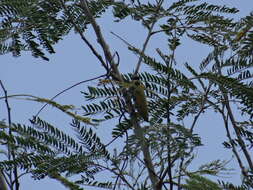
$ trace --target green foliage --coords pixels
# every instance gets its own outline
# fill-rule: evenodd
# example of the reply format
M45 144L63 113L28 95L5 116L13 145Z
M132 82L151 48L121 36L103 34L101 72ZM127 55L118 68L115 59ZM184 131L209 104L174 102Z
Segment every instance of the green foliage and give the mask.
M138 49L134 48L130 48L130 50L139 55L143 57L143 62L149 66L154 70L162 75L162 80L167 81L167 77L171 80L173 80L169 82L174 82L176 83L172 86L179 86L185 90L194 89L196 88L192 82L179 70L174 68L169 65L166 64L171 61L169 57L167 57L161 53L160 54L161 57L165 59L165 64L158 62L153 58L149 56L141 54L141 53ZM159 83L162 84L164 83ZM166 86L168 85L167 83Z
M86 179L84 179L76 181L77 184L87 184L89 186L96 188L111 189L113 188L113 186L112 182L103 182L92 180L94 181L90 181Z
M94 103L83 106L82 107L84 111L86 116L103 112L108 113L108 115L105 115L105 119L111 119L111 117L115 117L120 115L120 113L119 108L123 106L121 102L120 102L116 99L112 100L111 98L110 100L104 101L99 102L99 104ZM114 111L114 115L113 113Z
M110 154L109 153L106 149L106 147L102 144L100 139L92 129L87 129L87 128L80 125L80 122L76 121L78 120L73 120L71 126L73 127L77 134L77 136L80 141L87 149L95 155L100 155L100 154L104 157L108 159L110 158Z
M237 186L232 184L232 183L222 181L218 181L220 185L221 185L224 190L247 190L248 189L246 185Z
M242 111L249 114L251 118L252 116L253 118L253 89L246 85L233 78L231 78L210 73L204 73L200 75L200 77L207 78L216 84L221 86L229 95L234 97L237 99L239 99L240 103L244 105L245 106Z
M85 98L88 100L92 100L96 98L103 98L109 96L115 96L120 95L120 93L119 89L113 87L109 87L105 86L104 88L99 88L88 86L88 92L81 92L83 93Z
M77 133L77 139L73 138L54 126L44 121L37 117L34 117L31 121L32 126L29 126L17 124L13 124L12 129L12 136L7 135L4 131L1 131L1 140L10 144L9 145L13 146L16 153L14 160L4 160L0 162L0 166L8 170L14 167L18 167L23 170L30 171L35 179L41 179L47 176L58 179L67 186L72 185L72 182L64 180L64 177L56 178L55 174L59 175L64 173L67 177L78 174L82 174L82 179L86 178L89 182L94 179L94 175L102 170L96 162L99 160L108 160L110 157L109 153L96 135L92 130L82 126L77 120L73 120L71 125Z
M123 2L115 2L115 4L113 6L113 13L114 17L118 18L120 20L115 20L118 22L122 19L123 19L131 14L131 10L128 5Z
M75 107L72 105L62 105L52 100L32 96L32 98L28 98L25 100L37 101L35 102L45 103L54 107L60 110L73 118L78 120L84 123L95 126L96 124L97 126L97 121L87 117L84 117L72 112L72 111Z
M34 57L39 57L45 60L49 60L47 54L55 53L53 46L73 29L84 32L88 23L86 18L83 13L83 10L77 2L70 0L66 1L60 0L47 0L43 1L37 0L3 0L0 4L0 18L1 22L0 31L0 49L2 54L10 52L15 56L20 56L22 51L30 51ZM111 1L90 1L90 7L92 14L96 17L101 16L112 3Z
M201 189L210 190L222 190L222 188L216 183L202 176L197 175L193 175L191 174L189 179L186 179L186 184L184 185L183 186L184 189L189 190L203 190Z
M81 188L77 185L75 183L71 182L66 178L62 177L62 176L55 172L56 173L52 173L50 176L50 177L59 181L60 182L66 187L72 190L82 190L82 188Z

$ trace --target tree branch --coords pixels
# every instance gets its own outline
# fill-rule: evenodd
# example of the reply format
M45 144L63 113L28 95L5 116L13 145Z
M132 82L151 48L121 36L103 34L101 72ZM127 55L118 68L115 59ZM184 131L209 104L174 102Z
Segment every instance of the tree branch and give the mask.
M145 164L146 164L153 189L156 190L156 186L158 181L158 179L156 175L154 175L155 172L151 157L149 150L148 143L145 138L143 132L143 131L139 124L135 115L134 107L131 103L131 96L124 89L123 95L125 100L128 105L130 112L130 114L131 122L134 128L134 132L139 139L140 140L141 148L143 153L144 159ZM101 32L100 28L97 24L94 18L89 9L88 5L87 0L80 0L82 9L84 10L84 14L86 15L88 19L91 23L96 34L98 43L100 44L104 52L106 59L110 65L112 70L112 72L110 72L111 77L115 80L117 80L121 82L125 82L124 81L118 69L117 64L114 63L112 54L111 53L109 47L105 41Z
M4 93L5 98L5 102L7 110L8 118L8 122L9 136L12 136L12 132L11 125L12 121L11 120L11 109L8 100L8 95L7 91L4 86L1 80L0 81L0 85ZM10 181L10 188L13 189L13 187L12 183L16 184L15 185L15 189L18 190L19 190L19 186L18 175L17 167L13 167L15 168L12 170L10 170L10 172L8 176ZM3 190L7 190L7 188L5 180L3 171L0 171L0 189ZM8 160L15 159L15 154L11 146L11 145L8 144ZM12 179L12 171L14 176L14 182Z

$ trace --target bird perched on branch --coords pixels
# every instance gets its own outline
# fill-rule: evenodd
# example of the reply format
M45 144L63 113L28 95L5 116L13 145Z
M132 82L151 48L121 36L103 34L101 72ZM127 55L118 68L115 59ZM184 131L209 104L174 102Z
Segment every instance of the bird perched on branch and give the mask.
M234 40L235 42L239 42L242 38L246 36L249 31L251 30L252 26L253 25L249 25L239 31L237 34L235 39Z
M139 77L133 77L132 84L132 86L133 98L138 115L144 119L144 121L147 121L148 123L148 109L147 102L145 94L145 87L141 82L139 79Z

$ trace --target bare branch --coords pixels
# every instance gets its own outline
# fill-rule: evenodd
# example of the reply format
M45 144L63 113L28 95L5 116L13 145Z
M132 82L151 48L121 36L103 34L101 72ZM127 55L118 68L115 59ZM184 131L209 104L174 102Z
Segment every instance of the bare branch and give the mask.
M8 100L8 95L7 91L4 86L1 80L0 81L0 85L4 93L5 98L5 102L7 110L8 117L9 135L12 136L11 123L12 125L11 116L11 109ZM17 167L14 167L14 169L9 171L9 175L8 175L10 182L10 186L11 190L13 188L12 183L15 185L15 189L18 190L19 188L18 174ZM4 190L7 190L7 188L3 171L1 171L0 174L0 188ZM15 154L13 150L9 144L8 145L8 160L15 159ZM14 177L14 179L12 179L12 174Z
M112 69L113 72L111 74L114 79L121 81L123 81L122 77L117 67L117 64L114 63L112 53L111 55L110 49L108 45L104 39L104 38L101 32L100 26L96 23L95 19L91 13L89 9L88 4L86 0L80 0L81 6L84 11L84 13L87 17L88 19L91 23L96 34L98 43L99 43L102 48L106 59L110 65Z

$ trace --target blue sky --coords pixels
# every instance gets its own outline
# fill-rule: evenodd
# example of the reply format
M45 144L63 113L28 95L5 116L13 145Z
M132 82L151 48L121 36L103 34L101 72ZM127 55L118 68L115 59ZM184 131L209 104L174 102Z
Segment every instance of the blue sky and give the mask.
M49 56L50 61L48 62L33 58L29 52L23 53L21 57L15 58L9 54L0 56L1 67L0 72L0 78L3 82L9 94L29 94L41 97L50 98L62 90L80 81L104 74L104 70L90 51L82 42L77 34L72 33L56 45L56 54ZM141 47L146 33L141 25L128 20L121 23L113 23L109 16L98 20L102 26L102 30L109 45L112 51L118 50L120 57L120 70L123 72L133 72L137 58L128 51L126 46L118 39L109 32L112 31L123 37L129 42L137 47ZM214 132L224 130L219 122L220 118L214 113L210 113L203 117L199 122L198 129L201 133L203 142L208 145L208 148L200 148L198 152L199 153L198 162L207 162L221 157L225 159L231 158L231 154L223 149L222 142L224 135L222 132L216 133ZM28 124L27 120L39 110L42 105L37 103L18 99L10 99L12 111L12 121L15 122ZM178 57L179 65L189 61L199 63L202 57L198 55L206 55L209 50L191 41L187 40L184 45L180 48L177 55ZM39 116L58 125L60 129L68 130L68 125L70 118L59 111L48 106ZM30 177L24 177L21 181L21 189L45 189L47 188L60 190L65 189L62 185L52 180L33 181ZM56 99L57 102L64 104L73 104L79 106L85 102L80 93L84 89L87 84L83 84L65 93ZM252 0L246 0L242 1L236 0L228 0L218 1L210 0L209 2L224 4L237 7L242 11L239 15L245 15L251 11L253 6ZM150 44L147 52L154 53L153 47L159 47L164 41L161 37L156 37ZM3 101L0 101L0 119L6 118L6 109ZM96 44L96 40L94 37L93 30L89 30L87 34L92 41ZM100 132L104 137L108 137L110 134L106 128L102 128ZM240 176L234 175L232 179L237 181ZM232 166L236 168L236 163L232 162ZM91 82L90 85L95 85L95 82ZM142 70L146 69L145 65Z

